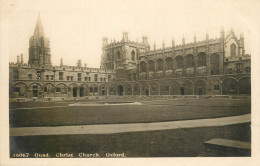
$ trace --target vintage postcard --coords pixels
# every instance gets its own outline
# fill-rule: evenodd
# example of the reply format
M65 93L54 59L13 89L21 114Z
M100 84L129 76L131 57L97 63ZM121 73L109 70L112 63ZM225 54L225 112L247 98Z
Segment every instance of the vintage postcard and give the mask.
M174 163L182 165L206 164L211 158L217 165L222 159L226 165L253 165L257 163L255 149L259 149L258 142L253 139L253 134L259 127L259 121L254 121L257 117L257 89L255 85L257 79L257 57L259 53L259 23L258 19L260 4L257 0L239 1L202 0L194 1L165 0L161 1L152 0L136 1L112 0L108 1L80 0L71 1L59 0L51 1L16 0L1 2L1 63L3 80L1 101L4 110L1 118L3 122L3 136L0 165L25 165L33 161L35 165L45 164L58 165L86 164L101 165L129 164L141 160L142 165L159 164L164 161L165 165Z

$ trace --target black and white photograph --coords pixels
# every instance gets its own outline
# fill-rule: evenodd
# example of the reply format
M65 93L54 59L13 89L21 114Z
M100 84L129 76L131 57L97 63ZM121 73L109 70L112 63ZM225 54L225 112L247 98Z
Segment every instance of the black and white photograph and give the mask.
M0 120L4 122L1 144L6 148L0 152L8 159L1 158L0 165L18 165L34 158L41 158L34 165L43 164L51 159L65 162L69 157L86 164L92 158L104 159L112 158L114 162L121 160L135 159L172 160L170 165L178 158L185 160L199 159L201 163L206 159L230 159L234 157L242 162L230 160L223 164L235 165L256 164L253 160L253 149L259 149L258 141L254 142L253 135L259 127L257 108L257 77L259 57L259 42L256 38L260 33L258 16L260 9L260 2L256 0L239 1L227 0L199 0L195 1L165 0L132 0L99 0L78 0L72 1L58 0L52 1L14 0L10 1L4 0L1 4L1 64L1 75L4 75L1 87L6 94L1 94L1 104L3 103ZM105 159L103 165L114 165Z

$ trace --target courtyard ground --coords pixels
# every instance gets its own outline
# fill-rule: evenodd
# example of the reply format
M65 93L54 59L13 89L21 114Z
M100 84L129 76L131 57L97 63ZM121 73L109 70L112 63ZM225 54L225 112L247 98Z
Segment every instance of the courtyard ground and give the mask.
M159 122L164 121L187 120L193 119L214 118L239 115L247 114L251 112L251 100L247 99L238 99L234 100L226 99L217 99L213 100L205 99L158 99L150 100L146 99L112 99L71 101L53 102L40 102L10 103L10 108L9 117L10 127L20 127L43 126L53 126L76 125L99 124L138 123ZM136 104L130 102L138 102Z
M100 124L144 123L170 121L179 121L191 119L210 119L247 114L251 113L251 100L246 98L230 99L192 99L188 98L170 99L160 99L142 98L136 99L130 98L122 98L118 99L80 100L61 101L57 102L10 102L10 107L9 118L11 128L22 127L61 126ZM92 134L56 135L24 136L10 136L10 158L15 153L23 153L30 152L30 157L34 157L32 153L49 153L53 158L57 152L69 153L73 153L74 157L78 157L78 153L82 152L87 153L99 153L101 157L105 157L105 153L124 153L128 157L188 157L197 156L204 148L203 143L214 138L221 138L251 142L251 132L250 123L244 123L232 125L209 127L185 128L165 130L132 132L111 134Z

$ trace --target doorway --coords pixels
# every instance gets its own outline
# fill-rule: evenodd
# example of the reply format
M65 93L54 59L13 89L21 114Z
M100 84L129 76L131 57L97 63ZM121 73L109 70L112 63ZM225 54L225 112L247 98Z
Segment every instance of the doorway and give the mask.
M150 90L146 89L146 96L149 96L149 91Z
M120 85L118 87L118 95L121 96L123 95L123 87L124 86Z
M84 88L82 86L80 89L80 97L84 97Z
M73 90L73 97L77 97L77 87L74 87Z
M184 87L180 87L181 96L182 95L184 95Z
M200 88L202 87L198 88L198 94L201 95L202 95L202 88Z

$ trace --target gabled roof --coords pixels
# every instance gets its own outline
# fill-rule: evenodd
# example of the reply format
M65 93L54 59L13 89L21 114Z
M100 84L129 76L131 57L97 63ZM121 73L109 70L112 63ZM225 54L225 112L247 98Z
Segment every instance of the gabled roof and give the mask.
M43 27L41 21L40 14L39 14L35 28L34 33L34 35L32 36L37 37L44 37L45 36L44 33Z

